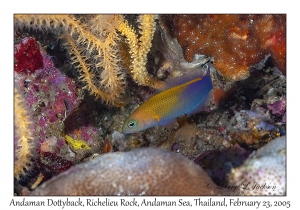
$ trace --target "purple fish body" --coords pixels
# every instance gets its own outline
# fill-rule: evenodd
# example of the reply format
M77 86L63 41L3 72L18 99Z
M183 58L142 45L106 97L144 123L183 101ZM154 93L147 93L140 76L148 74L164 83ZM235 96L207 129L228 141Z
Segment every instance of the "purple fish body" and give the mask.
M171 111L162 118L161 119L158 125L163 125L168 123L175 119L177 117L186 114L191 114L199 112L201 109L205 104L208 94L212 88L212 83L209 72L207 75L206 75L201 79L199 78L192 80L190 84L186 85L184 89L181 94L178 95L178 101Z
M136 109L125 121L123 127L123 133L127 134L145 130L145 129L159 125L164 125L169 123L179 116L186 114L192 114L201 111L207 100L209 93L213 89L212 81L210 75L210 71L208 68L207 74L202 78L198 76L192 78L184 83L165 90L155 95Z

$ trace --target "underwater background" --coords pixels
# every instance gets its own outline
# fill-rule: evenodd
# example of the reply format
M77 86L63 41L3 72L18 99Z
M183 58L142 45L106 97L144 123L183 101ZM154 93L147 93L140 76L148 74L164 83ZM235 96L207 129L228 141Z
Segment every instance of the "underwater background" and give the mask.
M14 15L14 163L15 195L226 195L286 195L286 14L268 15L211 15ZM138 107L146 103L156 94L163 94L161 99L153 103L158 106L159 113L148 104L133 121L126 121ZM212 86L207 93L190 88L196 78L203 80L208 71ZM124 126L136 126L132 122L142 125L142 130L125 135ZM186 83L185 90L170 93L166 91ZM200 106L195 107L192 103L203 97ZM203 90L211 83L201 83ZM213 183L216 187L208 188L207 183ZM162 119L168 119L162 125L158 123ZM233 186L241 186L236 190L231 190ZM181 104L182 109L175 109Z

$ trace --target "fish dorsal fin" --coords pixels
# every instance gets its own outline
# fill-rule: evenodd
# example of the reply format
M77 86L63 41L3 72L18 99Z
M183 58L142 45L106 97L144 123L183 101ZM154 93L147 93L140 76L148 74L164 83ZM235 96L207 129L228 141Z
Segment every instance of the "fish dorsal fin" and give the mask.
M205 73L203 66L202 69L195 69L188 71L190 72L185 73L181 76L173 78L166 79L164 82L164 84L159 87L156 92L157 93L170 88L183 84L197 78L202 78L205 76L209 76L210 74L210 65L209 63L206 74Z

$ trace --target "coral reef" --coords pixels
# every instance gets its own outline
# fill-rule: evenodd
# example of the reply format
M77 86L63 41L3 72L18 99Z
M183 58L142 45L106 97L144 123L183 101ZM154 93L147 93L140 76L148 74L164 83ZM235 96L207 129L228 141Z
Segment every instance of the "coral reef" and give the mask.
M16 87L14 90L14 124L15 122L14 129L15 137L14 141L15 153L14 175L18 180L22 174L24 176L29 170L32 165L32 161L31 158L33 157L35 144L33 135L31 131L32 127L32 121L29 115L27 105L19 92Z
M71 195L75 194L138 195L142 194L151 195L225 195L240 194L239 189L229 189L230 186L240 184L238 178L245 178L251 184L273 179L269 172L286 158L284 149L274 149L274 153L269 153L268 145L274 144L277 137L286 135L286 116L288 99L286 95L286 78L283 72L285 64L285 15L192 15L15 15L14 53L15 59L14 83L16 88L15 103L15 133L15 195L25 195L28 188L29 194L52 193ZM180 116L168 125L157 126L135 133L125 135L122 131L122 126L129 115L138 107L160 91L177 83L193 72L197 72L202 77L206 72L206 63L210 63L212 89L207 102L201 112ZM194 48L189 61L187 46L183 46L172 26L172 21L191 21L197 26L198 17L202 17L201 28L218 39L216 46ZM283 173L276 171L277 180L270 184L278 186L271 194L281 195L285 193ZM190 39L187 44L203 38L188 22L189 27L179 32L187 35ZM222 65L221 61L233 66L237 71L222 73ZM269 191L251 191L253 195L269 194ZM92 178L94 183L104 186L96 189L92 187ZM206 37L205 40L211 45L212 37ZM220 29L228 24L230 31ZM243 32L250 32L249 36L243 36ZM242 189L241 194L248 195L246 191ZM149 188L138 188L147 184ZM20 138L22 132L26 138ZM22 152L23 158L17 158ZM227 61L233 57L235 61ZM188 34L195 32L194 36ZM194 17L193 21L188 17Z
M228 182L226 181L226 177L229 172L234 168L238 167L239 166L247 159L250 154L250 152L241 147L237 144L234 144L233 146L227 149L219 151L217 150L213 150L207 151L203 153L198 157L194 160L194 162L203 168L209 175L217 185L222 186L229 186Z
M38 69L43 68L43 58L40 52L39 46L35 39L31 37L30 38L26 38L22 40L20 44L15 44L14 55L15 60L14 63L14 70L19 73L23 72L27 73L27 72L31 73Z
M37 69L32 68L30 71L19 71L19 68L15 68L15 139L16 143L15 148L15 177L22 182L26 179L21 179L20 174L23 178L28 175L24 172L28 171L30 167L34 169L30 175L33 176L40 172L45 176L45 180L67 169L74 164L93 151L101 145L99 137L96 135L98 130L90 125L86 126L83 123L82 127L75 129L76 120L71 124L65 122L66 118L72 118L72 113L81 104L82 97L77 95L77 88L74 81L65 75L55 67L50 57L33 37L20 38L20 43L16 43L16 49L15 56L26 49L31 49L26 52L31 55L30 50L42 56L42 63L41 68ZM15 63L21 66L36 62L36 57L28 57L24 64L21 58ZM78 142L78 138L83 140Z
M250 146L258 148L280 135L279 129L273 125L267 123L261 119L260 115L255 112L246 110L242 110L236 113L235 115L228 124L227 129L232 131L227 133L231 141L236 142L245 143Z
M202 169L192 162L180 155L160 149L147 148L145 149L138 149L128 152L120 152L104 154L88 162L77 165L64 172L50 180L44 183L38 188L29 195L122 195L217 195L221 193L225 195L229 192L207 187L207 183L212 183L212 181Z
M283 136L275 139L259 149L248 159L240 166L233 169L229 175L229 184L232 185L242 186L240 189L241 195L286 195L286 138L287 137ZM240 183L244 181L244 184Z
M88 90L97 97L101 97L106 103L113 103L119 100L120 94L124 93L124 74L121 70L119 64L119 58L117 55L117 44L119 37L117 36L116 27L119 16L95 16L88 18L88 25L82 23L80 17L79 19L72 15L15 15L15 27L18 29L28 28L38 30L54 31L58 34L60 38L65 40L64 47L69 51L72 62L77 68L80 73L79 79L85 83ZM98 65L91 65L87 62L94 62ZM87 56L86 50L91 55ZM105 71L100 72L103 67ZM101 79L97 77L101 75ZM108 25L110 27L104 27Z
M270 111L271 109L272 114L281 115L285 114L286 112L286 100L284 96L282 99L277 101L272 104L268 104L268 106L267 106Z
M79 79L86 84L84 88L88 89L91 94L101 98L107 103L119 106L124 106L124 100L121 100L125 90L125 75L121 68L120 59L121 61L118 45L121 39L117 32L120 31L122 35L126 36L129 45L131 58L132 58L131 71L133 75L133 79L142 85L149 85L153 86L160 81L149 75L145 67L148 53L151 47L152 38L155 31L155 23L156 15L140 15L138 22L140 26L140 35L139 39L135 31L121 15L93 15L89 17L76 17L72 15L15 15L15 27L21 30L25 27L30 29L51 31L53 30L60 35L59 38L65 40L64 46L69 52L73 65L77 68L80 73Z
M129 52L131 56L132 60L131 67L131 72L133 75L133 79L137 81L141 85L153 86L153 87L157 86L160 81L148 74L146 69L147 55L152 45L152 40L155 30L155 20L157 19L157 15L140 15L138 21L140 25L140 32L141 36L139 38L133 28L129 26L127 21L121 22L118 28L122 35L126 36L126 39L130 49Z
M272 122L279 130L280 135L285 135L286 119L286 77L279 71L275 68L272 74L262 74L264 75L255 74L259 72L255 72L245 81L247 86L251 87L252 91L255 88L256 92L254 96L256 98L252 102L251 106L251 110L252 110L259 114L262 120L268 122ZM250 81L252 81L257 81L254 83Z
M223 15L165 15L162 17L163 21L173 37L177 38L179 43L183 49L183 53L186 60L191 63L195 54L202 54L214 57L214 62L215 66L221 75L232 80L240 80L249 77L249 67L257 63L270 53L279 69L285 74L286 68L286 19L285 15Z

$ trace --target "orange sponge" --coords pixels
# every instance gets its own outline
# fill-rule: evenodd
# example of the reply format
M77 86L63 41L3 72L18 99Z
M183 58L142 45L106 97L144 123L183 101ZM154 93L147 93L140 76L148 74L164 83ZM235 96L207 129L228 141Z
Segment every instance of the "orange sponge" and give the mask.
M257 63L263 59L270 53L275 63L281 71L285 74L286 70L286 15L245 15L241 14L237 15L221 15L167 15L163 16L163 20L170 31L172 36L177 38L183 50L186 61L191 62L195 54L203 54L214 58L214 64L217 70L225 77L232 80L239 80L249 77L249 66Z

